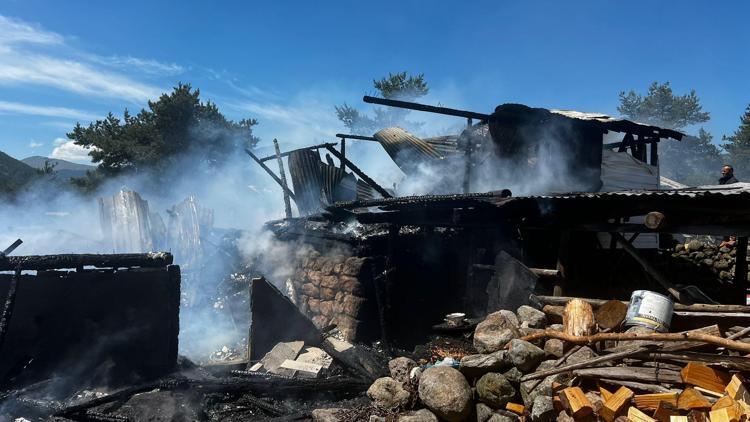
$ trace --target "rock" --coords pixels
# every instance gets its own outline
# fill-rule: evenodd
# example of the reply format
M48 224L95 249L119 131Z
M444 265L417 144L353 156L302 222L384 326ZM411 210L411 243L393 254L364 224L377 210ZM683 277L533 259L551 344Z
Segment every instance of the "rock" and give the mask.
M544 358L545 354L544 350L526 341L518 339L514 339L509 342L508 354L510 362L516 367L524 373L529 372L536 368Z
M720 271L719 274L719 278L722 280L732 280L733 278L732 274L730 272L726 271Z
M575 422L575 420L564 411L560 411L556 419L557 422Z
M541 395L546 396L553 396L552 383L556 382L567 385L570 384L571 376L564 374L555 374L547 377L540 382L537 380L532 380L524 382L520 384L520 390L523 402L527 408L531 408L536 397ZM546 360L539 364L535 371L547 370L555 367L555 360Z
M519 417L511 412L506 411L498 410L489 418L487 422L517 422L521 419Z
M321 287L320 290L320 299L323 300L333 300L335 299L336 291L332 289L328 288L325 288Z
M313 422L344 422L344 420L336 416L343 409L339 408L332 408L328 409L316 409L312 411L312 418Z
M349 257L345 262L341 272L342 274L350 276L355 276L359 275L360 271L366 260L365 258Z
M703 243L697 240L692 240L686 244L686 248L690 251L697 251L703 248Z
M324 258L323 257L323 262L320 268L320 273L325 276L328 275L332 274L335 263L332 259Z
M336 324L338 329L346 341L353 341L356 337L357 332L359 325L359 321L349 316L343 314L339 314L334 317L331 323Z
M370 415L369 422L388 422L386 418L382 416L374 415Z
M376 379L367 391L367 395L373 400L376 407L383 409L389 409L405 405L409 402L410 394L409 392L405 390L400 382L390 377Z
M473 344L477 351L484 354L488 354L502 349L510 340L520 337L518 329L510 319L510 317L503 314L504 311L499 311L488 315L486 319L478 324L475 330Z
M507 356L507 351L501 350L490 354L486 354L468 355L463 357L460 362L459 370L468 378L477 378L489 372L498 372L512 366Z
M322 315L318 315L310 319L311 320L317 329L322 329L329 325L329 318Z
M482 376L476 384L476 388L477 394L482 402L494 408L504 408L507 403L511 401L516 394L516 391L510 383L502 374L496 373L489 373Z
M318 287L311 283L306 283L301 286L301 287L303 294L309 297L318 297L320 292Z
M405 414L400 414L397 419L397 422L438 422L438 418L433 413L426 409L421 409L421 410L409 412Z
M320 314L325 315L323 316L329 317L333 316L333 310L335 302L331 300L325 300L320 302L319 306L319 310Z
M564 329L564 328L563 324L552 324L547 327L547 328L558 331L563 331Z
M355 317L359 315L359 311L361 307L365 301L365 299L358 297L350 295L345 295L341 303L341 309L340 313L343 313L350 316Z
M337 288L339 282L338 277L334 276L325 276L321 277L320 287L322 288L326 288L335 289Z
M389 361L388 365L391 377L396 380L402 383L407 383L410 379L410 374L413 368L418 366L416 362L411 359L404 357L399 357Z
M546 316L543 312L532 307L527 305L523 305L517 309L518 320L522 323L527 323L527 326L533 328L542 328L546 327L547 319L546 321Z
M487 422L493 414L493 409L481 402L476 404L476 410L477 422Z
M586 397L592 405L594 412L594 413L599 414L599 412L603 406L604 405L604 401L602 397L597 393L593 392L588 392L584 394Z
M451 367L440 366L426 369L420 378L418 390L419 398L424 405L439 417L450 422L456 422L465 420L471 412L472 396L472 391L467 381L459 371Z
M312 298L308 300L308 308L311 313L319 313L320 311L320 301L321 300Z
M544 347L544 351L548 357L561 358L564 354L564 341L557 339L550 339L545 342Z
M500 310L496 312L498 313L504 317L513 327L518 328L520 327L520 321L517 315L511 311L507 310Z
M343 291L353 295L363 295L364 291L362 284L355 278L350 276L341 276L341 283L340 287Z
M555 420L557 415L554 409L553 397L540 395L535 398L531 411L531 420L535 422L551 422Z
M502 374L504 375L509 382L516 384L520 383L520 378L524 375L518 368L514 367L512 367L507 371Z

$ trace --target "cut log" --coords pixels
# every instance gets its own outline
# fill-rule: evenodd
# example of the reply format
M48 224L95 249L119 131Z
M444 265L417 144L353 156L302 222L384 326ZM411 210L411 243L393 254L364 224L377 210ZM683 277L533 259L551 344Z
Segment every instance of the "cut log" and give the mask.
M592 307L585 301L578 299L574 299L566 304L563 314L563 319L564 333L570 336L588 336L596 333L596 325Z
M626 315L628 307L629 306L620 301L614 300L610 300L599 307L595 313L595 319L600 329L613 329L620 326Z
M608 390L603 387L599 386L599 392L604 401L608 400L613 394L612 392Z
M702 364L694 362L690 362L685 366L681 372L682 379L684 383L700 387L719 393L723 393L726 386L731 382L731 377L727 372L712 368Z
M726 393L733 399L738 401L742 401L749 405L750 405L750 392L747 387L744 380L740 375L734 374L725 389Z
M644 225L651 230L655 230L660 228L664 226L666 218L664 214L657 211L647 213L644 219Z
M525 407L523 405L514 403L507 403L506 406L506 410L507 410L519 415L524 415L525 411Z
M728 396L724 396L719 399L712 405L711 410L717 410L722 408L727 407L733 406L736 402L733 398L727 395Z
M604 418L608 422L612 422L618 416L626 411L630 404L630 402L634 395L634 392L626 387L620 387L611 397L604 402L603 407L599 410L599 415Z
M657 420L661 422L671 422L671 418L674 416L680 415L675 405L665 402L660 402L657 408L654 413L653 417Z
M669 393L662 393L646 394L636 395L634 398L634 402L637 408L641 410L656 410L662 402L673 406L677 406L678 393L674 392Z
M671 416L670 417L669 422L689 422L688 416L684 416L675 415Z
M743 415L743 411L739 403L735 402L732 405L715 410L710 411L709 418L711 422L739 422Z
M559 395L562 405L574 419L580 419L590 415L593 411L593 406L583 392L580 387L569 387L560 392Z
M630 422L656 422L656 420L650 417L636 408L637 407L630 407L627 413L627 417Z
M692 388L686 388L678 397L677 407L681 410L704 409L710 409L711 404L701 393L696 390Z

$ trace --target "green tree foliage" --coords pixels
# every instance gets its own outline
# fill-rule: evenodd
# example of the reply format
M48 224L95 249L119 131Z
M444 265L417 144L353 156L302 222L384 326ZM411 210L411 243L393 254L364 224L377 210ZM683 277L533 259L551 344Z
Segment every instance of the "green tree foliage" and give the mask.
M407 121L406 116L410 110L389 107L385 108L377 107L373 110L375 116L371 117L348 105L335 106L337 116L353 134L370 134L385 127L398 126L414 129L420 127L420 123ZM396 99L404 101L413 101L424 96L430 91L422 73L415 76L410 75L405 72L400 72L378 80L373 80L373 85L381 97L388 99Z
M744 180L750 180L750 152L750 105L748 105L743 115L740 119L740 124L737 130L730 136L724 136L723 139L727 143L722 146L728 153L727 163L731 165L735 168L735 173L739 178L745 175Z
M688 126L706 122L710 119L710 113L704 111L695 90L683 95L676 95L668 82L662 84L653 82L644 96L632 90L628 92L621 92L618 110L621 114L632 120L657 126L683 131ZM680 142L665 140L659 144L661 174L667 177L689 185L708 184L716 183L719 173L722 160L719 148L712 143L713 136L701 128L697 136L687 136Z
M104 178L126 173L139 173L151 171L155 174L161 174L188 157L199 157L201 167L216 168L231 154L245 147L253 147L258 141L251 130L258 122L253 119L245 119L235 122L224 117L213 102L201 102L199 89L193 90L189 84L179 84L171 93L162 95L157 101L149 101L147 108L134 115L125 109L122 120L109 113L106 118L92 123L86 128L78 124L67 136L76 144L90 149L89 153L94 163L98 163L97 174L91 174L84 180L75 181L77 185L85 188L97 184Z

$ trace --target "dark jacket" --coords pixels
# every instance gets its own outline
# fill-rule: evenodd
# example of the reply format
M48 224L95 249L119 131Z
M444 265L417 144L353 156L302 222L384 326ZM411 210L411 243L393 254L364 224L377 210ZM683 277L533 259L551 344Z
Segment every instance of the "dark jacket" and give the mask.
M731 175L724 176L719 179L719 184L721 185L737 183L740 182L735 178L733 174L729 174Z

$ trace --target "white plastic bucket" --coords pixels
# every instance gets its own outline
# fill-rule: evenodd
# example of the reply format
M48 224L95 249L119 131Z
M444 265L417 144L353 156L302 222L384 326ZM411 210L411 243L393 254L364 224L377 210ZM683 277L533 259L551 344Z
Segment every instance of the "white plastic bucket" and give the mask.
M632 293L625 320L625 326L641 326L649 328L659 332L668 332L673 314L674 302L667 296L657 293L645 290L637 290Z

